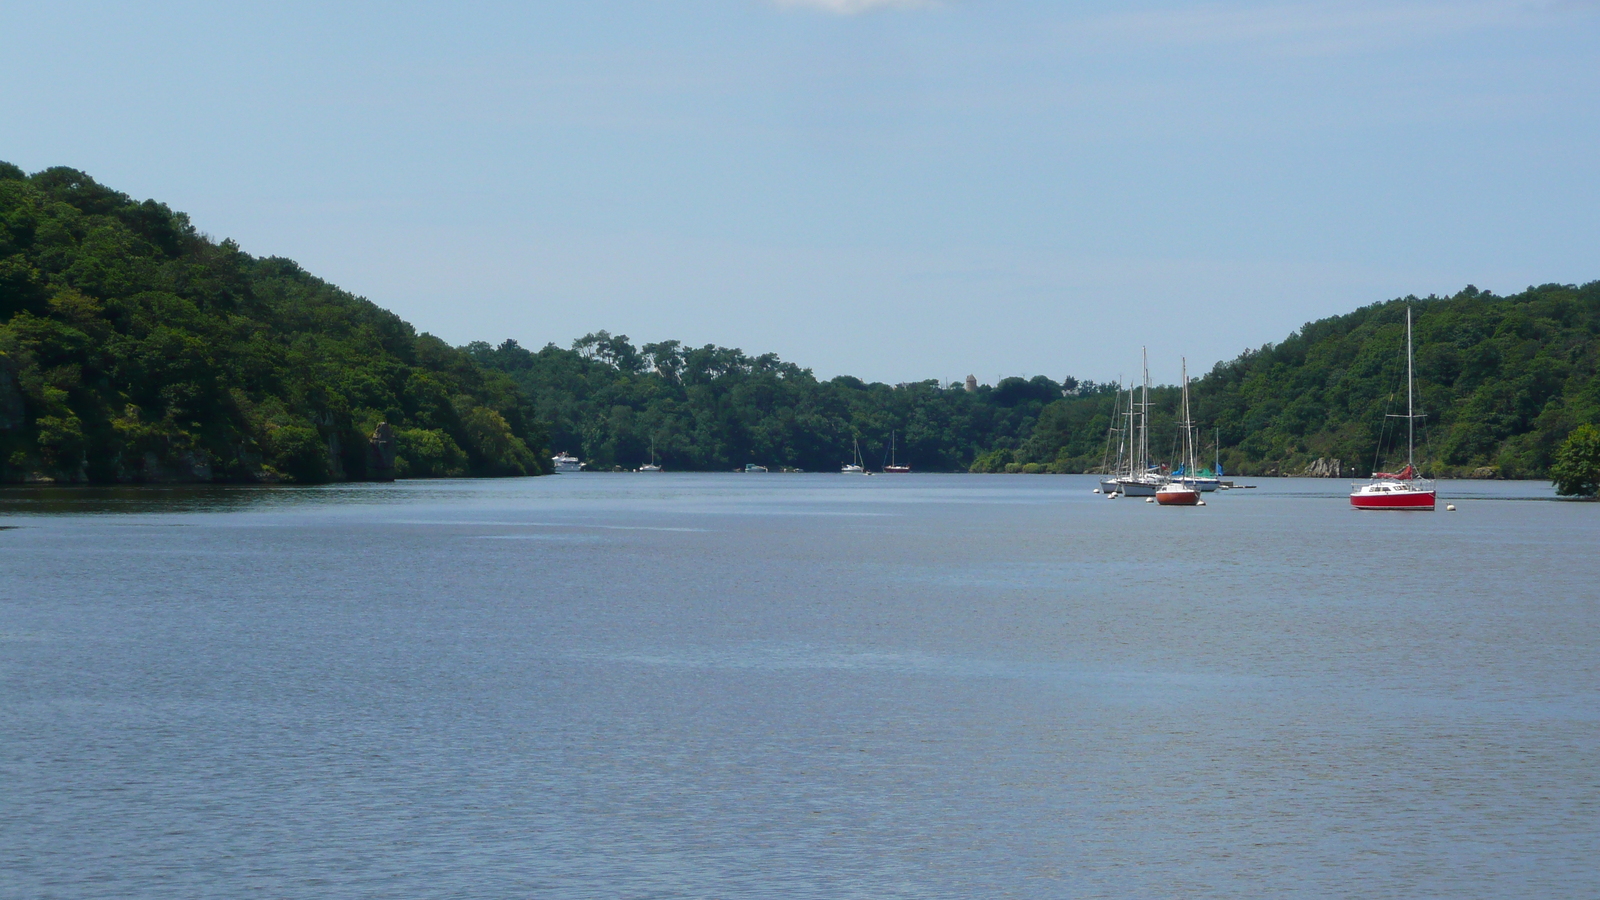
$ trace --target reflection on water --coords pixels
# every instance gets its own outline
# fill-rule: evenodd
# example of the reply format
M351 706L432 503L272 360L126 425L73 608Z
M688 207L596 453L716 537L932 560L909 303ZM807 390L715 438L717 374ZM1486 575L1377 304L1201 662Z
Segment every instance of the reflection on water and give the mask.
M404 896L923 897L1362 896L1591 897L1600 872L1600 618L1600 505L1548 502L1545 483L1441 482L1457 513L1366 514L1348 509L1345 481L1264 479L1198 509L1169 509L1092 494L1093 478L665 474L310 487L5 488L0 494L0 897Z

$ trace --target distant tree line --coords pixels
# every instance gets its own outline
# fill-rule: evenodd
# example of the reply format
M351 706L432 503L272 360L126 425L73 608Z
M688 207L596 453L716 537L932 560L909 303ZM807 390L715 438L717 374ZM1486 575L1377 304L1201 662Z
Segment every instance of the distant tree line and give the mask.
M1112 424L1126 425L1127 397L1117 386L1072 378L1008 378L970 390L929 381L890 385L843 376L825 380L774 355L668 341L634 346L626 336L597 331L566 346L528 350L513 341L454 348L279 258L258 258L198 233L186 216L152 200L138 202L66 167L30 174L0 162L0 481L264 480L309 482L374 476L370 438L381 421L393 428L396 476L535 474L546 470L551 450L572 452L594 468L635 468L652 455L672 470L725 470L751 463L826 471L850 459L856 445L874 470L890 457L921 471L1082 472L1102 466ZM1568 494L1593 494L1600 479L1600 334L1600 281L1581 286L1544 285L1505 298L1470 287L1452 297L1400 298L1308 324L1287 338L1218 364L1191 385L1202 458L1236 474L1292 474L1334 459L1349 475L1393 466L1405 449L1393 415L1404 412L1404 319L1407 306L1415 317L1420 463L1431 474L1555 478ZM1158 459L1176 461L1178 388L1164 385L1151 391L1150 446Z
M1564 440L1581 425L1600 422L1600 281L1581 286L1545 285L1503 298L1470 287L1452 297L1401 298L1308 324L1284 341L1246 352L1196 379L1190 390L1203 461L1240 474L1295 474L1318 460L1338 460L1344 472L1359 476L1403 461L1405 396L1404 321L1408 306L1414 315L1419 462L1437 476L1546 477ZM467 352L481 366L509 374L542 415L553 443L602 467L636 467L651 451L673 468L703 470L743 466L747 462L824 469L848 459L857 440L874 466L880 465L893 431L900 460L926 471L1082 472L1102 465L1113 415L1125 427L1128 397L1115 386L1068 378L1009 378L971 392L928 382L891 386L843 376L822 382L792 363L715 346L689 348L673 341L636 347L625 337L597 331L565 349L550 345L534 353L514 343L468 345ZM1177 461L1179 389L1169 384L1150 391L1150 444L1156 458Z
M635 468L654 454L668 468L683 470L724 470L752 463L823 471L849 461L857 445L873 470L891 458L922 471L961 471L997 440L1023 444L1044 409L1067 394L1101 391L1101 386L1067 379L1065 385L1044 377L1006 379L971 392L930 381L890 385L841 376L823 382L808 370L769 354L751 357L739 350L716 346L688 347L674 340L635 347L626 336L599 332L585 336L566 349L550 344L535 353L513 342L468 344L466 351L480 366L508 374L540 411L553 448L579 455L593 468Z

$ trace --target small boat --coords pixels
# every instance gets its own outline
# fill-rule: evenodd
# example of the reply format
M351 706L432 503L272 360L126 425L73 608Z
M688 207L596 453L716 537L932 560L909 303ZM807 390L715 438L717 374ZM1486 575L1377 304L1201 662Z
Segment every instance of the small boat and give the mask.
M1350 497L1352 506L1357 509L1391 509L1433 511L1436 507L1436 493L1433 482L1417 478L1415 467L1409 464L1398 473L1375 473L1367 483L1355 486Z
M563 452L560 452L551 458L554 472L558 474L580 472L583 468L580 460Z
M853 439L853 454L851 463L841 465L840 474L865 474L864 461L860 452L858 439Z
M883 472L893 474L906 474L911 472L911 468L908 464L903 466L895 464L895 435L893 429L891 432L891 442L889 458L889 462L884 466Z
M1180 477L1169 481L1160 487L1155 494L1155 499L1158 504L1164 506L1201 506L1201 490L1197 485L1186 483ZM1185 457L1184 471L1194 472L1194 450L1193 429L1190 415L1186 358L1183 363L1182 404L1182 421Z
M652 438L651 447L651 462L638 468L637 472L662 472L662 467L655 462L655 444Z
M1407 465L1398 473L1375 472L1367 482L1353 485L1349 500L1355 509L1389 509L1434 511L1437 501L1434 481L1419 478L1414 462L1414 421L1421 417L1414 413L1414 378L1411 311L1408 306L1406 324L1407 384L1407 414L1401 418L1407 419L1408 431L1408 452Z
M766 473L769 471L767 467L752 463L748 463L743 470L746 473Z

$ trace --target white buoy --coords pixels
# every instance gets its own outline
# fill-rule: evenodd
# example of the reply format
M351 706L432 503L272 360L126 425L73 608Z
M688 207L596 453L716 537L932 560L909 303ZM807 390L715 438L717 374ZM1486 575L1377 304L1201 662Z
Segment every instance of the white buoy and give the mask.
M1206 502L1203 500L1199 500L1197 503L1198 506L1206 506Z
M1455 505L1451 504L1446 506L1446 511L1455 511L1456 509Z
M1101 489L1097 487L1097 488L1093 489L1093 493L1101 493Z
M1155 502L1155 498L1151 497L1147 497L1146 499L1145 497L1145 502L1150 503L1151 503Z

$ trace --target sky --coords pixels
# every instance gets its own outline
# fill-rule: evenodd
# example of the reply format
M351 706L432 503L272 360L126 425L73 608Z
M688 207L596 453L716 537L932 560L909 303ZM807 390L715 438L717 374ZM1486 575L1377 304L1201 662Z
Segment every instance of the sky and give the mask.
M188 212L199 229L261 256L281 256L451 342L569 343L590 331L774 352L827 378L844 373L886 382L1041 374L1109 381L1136 375L1146 347L1156 382L1175 382L1182 357L1196 373L1319 319L1397 296L1600 280L1600 1L1078 3L1065 0L678 0L440 3L33 3L0 4L0 158L30 171L69 165L116 189Z

